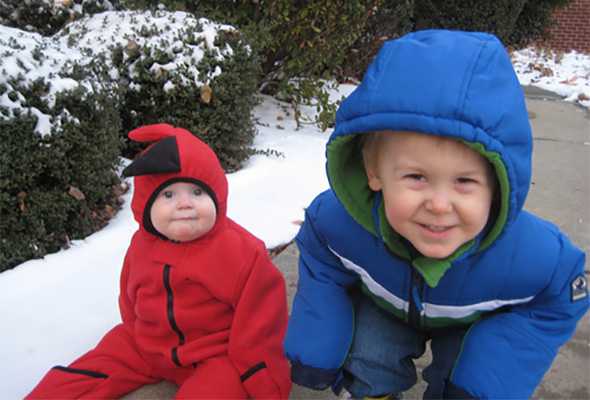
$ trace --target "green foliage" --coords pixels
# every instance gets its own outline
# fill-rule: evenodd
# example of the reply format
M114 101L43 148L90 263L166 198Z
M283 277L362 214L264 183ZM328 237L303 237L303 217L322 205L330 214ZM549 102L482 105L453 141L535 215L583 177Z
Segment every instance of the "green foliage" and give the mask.
M406 0L398 1L382 1L380 5L371 10L365 29L359 37L347 51L346 63L342 65L342 72L338 79L343 80L350 78L361 79L364 72L385 40L393 39L410 32L413 28L414 0Z
M257 90L258 63L240 33L234 30L218 31L213 50L200 42L198 28L186 28L176 45L175 54L185 54L191 46L201 46L205 55L196 62L185 62L174 70L157 67L170 63L174 56L168 51L171 44L165 41L143 46L129 54L129 50L120 46L113 50L114 60L118 67L121 79L126 82L121 110L123 134L138 126L151 123L165 122L186 128L205 141L217 154L225 171L236 171L250 155L255 131L251 115L255 102L255 94ZM138 145L127 141L125 154L131 156L138 150ZM225 49L228 45L231 49L231 54L221 58L218 49ZM196 68L200 82L195 82L194 73Z
M503 0L492 2L486 2L475 0L415 0L414 18L415 22L414 30L433 28L457 29L471 31L482 31L492 33L499 37L505 45L517 47L523 46L543 36L551 20L551 14L555 7L567 4L570 0L541 0L537 1L521 0Z
M258 85L262 92L287 98L296 105L305 104L313 100L310 96L318 96L315 103L319 110L317 122L324 126L330 125L334 112L334 105L327 101L325 80L342 75L343 68L349 61L348 49L363 34L374 8L382 4L384 0L330 0L321 2L282 0L256 1L244 0L204 0L200 2L171 0L156 1L152 0L127 0L122 3L129 7L155 7L160 3L171 9L191 12L200 17L210 18L237 26L246 36L260 62Z
M79 18L84 15L97 13L118 7L118 0L66 0L59 2L52 0L2 0L0 10L0 24L25 30L39 33L46 36L52 35L58 31L68 22ZM80 13L73 8L80 5L83 13Z
M0 119L0 272L32 258L37 258L67 246L70 240L83 238L103 226L117 206L117 199L113 192L119 181L115 172L119 158L120 144L118 135L120 126L117 110L113 106L113 93L94 88L93 93L81 86L75 89L57 94L54 106L33 95L36 87L43 87L47 83L39 81L31 87L20 86L15 81L11 86L25 98L51 116L54 123L61 116L68 115L53 126L49 134L42 135L36 132L38 118L29 112L17 113L11 119Z
M240 33L231 27L223 27L205 20L198 21L188 14L158 13L108 13L92 18L75 21L48 40L35 33L23 33L21 43L7 30L0 39L0 67L10 66L0 78L0 123L0 272L32 258L40 257L68 246L70 240L83 238L101 228L112 216L118 205L121 187L116 171L127 132L137 126L158 122L166 122L189 129L207 142L217 153L225 169L233 172L253 151L251 145L255 131L251 116L259 74L255 57ZM74 62L66 48L70 43L82 57ZM49 72L42 74L31 74L32 70ZM126 25L122 35L118 27Z
M514 28L507 38L507 44L517 48L526 46L538 39L545 39L547 35L547 29L551 26L552 20L552 13L557 8L566 6L571 0L539 0L535 1L527 1L515 24Z

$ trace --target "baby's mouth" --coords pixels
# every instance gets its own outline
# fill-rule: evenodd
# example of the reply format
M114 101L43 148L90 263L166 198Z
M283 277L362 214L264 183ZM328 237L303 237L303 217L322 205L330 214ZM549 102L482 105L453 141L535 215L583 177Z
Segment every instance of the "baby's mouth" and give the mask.
M188 221L195 220L198 218L195 216L190 216L188 217L181 217L173 219L176 221Z

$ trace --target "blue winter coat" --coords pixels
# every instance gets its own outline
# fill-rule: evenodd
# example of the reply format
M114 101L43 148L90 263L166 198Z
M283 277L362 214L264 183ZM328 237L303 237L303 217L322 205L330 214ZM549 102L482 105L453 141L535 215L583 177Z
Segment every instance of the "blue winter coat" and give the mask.
M319 195L307 209L305 221L296 239L300 251L299 280L286 340L286 352L292 363L293 382L318 389L334 384L347 357L353 334L353 308L347 290L357 284L394 316L422 330L455 325L470 325L450 379L453 385L478 398L525 398L530 397L562 345L572 336L577 322L588 308L588 294L584 272L585 255L554 225L522 209L530 186L532 139L523 93L503 45L494 37L486 34L431 30L413 33L385 43L357 89L343 102L338 111L335 129L327 145L327 171L331 189ZM384 213L380 194L370 192L364 171L358 139L364 133L382 130L413 131L455 138L464 142L488 159L495 168L500 188L499 206L494 218L480 235L443 260L426 258L415 254L389 225Z

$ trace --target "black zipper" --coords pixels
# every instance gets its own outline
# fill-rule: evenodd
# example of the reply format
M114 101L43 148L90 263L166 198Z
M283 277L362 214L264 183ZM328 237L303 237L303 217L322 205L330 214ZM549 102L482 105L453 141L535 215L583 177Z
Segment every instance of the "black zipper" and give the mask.
M184 335L178 326L175 320L174 313L174 302L172 289L170 283L170 265L166 264L163 271L163 281L167 294L167 317L170 325L173 330L177 335L179 339L179 345L171 349L171 357L173 362L178 366L182 366L179 360L177 353L177 348L185 343L185 339Z
M106 374L97 371L89 370L59 366L55 366L51 369L59 370L64 372L82 375L84 375L95 378L103 379L107 379L109 376Z
M424 280L418 271L412 267L411 270L411 279L408 294L409 303L408 318L408 323L413 327L419 329L422 327L424 310L421 301L424 284Z

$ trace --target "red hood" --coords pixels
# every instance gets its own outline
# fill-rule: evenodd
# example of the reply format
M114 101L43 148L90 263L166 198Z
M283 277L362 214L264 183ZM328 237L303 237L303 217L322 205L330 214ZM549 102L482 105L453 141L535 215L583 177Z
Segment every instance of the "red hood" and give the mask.
M150 207L154 196L168 181L198 181L208 191L213 195L217 208L217 219L214 227L209 233L217 230L226 220L226 214L228 187L226 176L216 155L210 147L187 130L166 124L156 124L143 126L129 132L129 138L138 142L154 142L135 159L123 172L123 176L134 176L134 192L131 205L135 220L139 223L140 227L152 233L144 217L146 206Z

